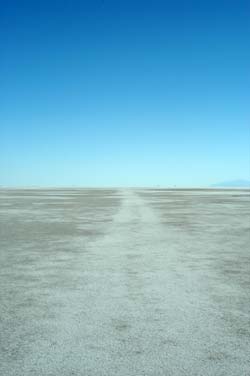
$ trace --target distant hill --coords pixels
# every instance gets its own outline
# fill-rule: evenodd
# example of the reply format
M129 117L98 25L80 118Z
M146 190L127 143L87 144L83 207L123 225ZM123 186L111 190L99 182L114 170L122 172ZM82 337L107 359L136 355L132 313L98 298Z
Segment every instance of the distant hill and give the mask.
M239 179L239 180L226 181L211 185L213 186L211 187L217 187L240 188L250 188L250 181L248 180Z

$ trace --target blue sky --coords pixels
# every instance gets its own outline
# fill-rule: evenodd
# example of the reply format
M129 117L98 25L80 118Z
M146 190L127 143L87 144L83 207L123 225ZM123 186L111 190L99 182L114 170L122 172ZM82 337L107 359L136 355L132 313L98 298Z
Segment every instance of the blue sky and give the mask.
M232 179L250 179L249 80L250 53L249 44L249 21L250 11L249 2L241 0L177 1L97 0L87 1L65 0L21 1L0 1L1 74L0 151L0 185L19 186L39 185L50 186L201 186Z

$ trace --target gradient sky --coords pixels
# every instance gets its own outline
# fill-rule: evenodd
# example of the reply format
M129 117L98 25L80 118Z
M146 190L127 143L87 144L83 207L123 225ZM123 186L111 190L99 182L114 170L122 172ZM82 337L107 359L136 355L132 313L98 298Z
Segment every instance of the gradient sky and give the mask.
M249 88L250 48L249 1L237 0L172 1L102 0L78 1L74 0L12 1L2 0L0 4L1 71L0 154L0 185L15 186L41 185L48 186L201 186L232 179L249 179L250 173Z

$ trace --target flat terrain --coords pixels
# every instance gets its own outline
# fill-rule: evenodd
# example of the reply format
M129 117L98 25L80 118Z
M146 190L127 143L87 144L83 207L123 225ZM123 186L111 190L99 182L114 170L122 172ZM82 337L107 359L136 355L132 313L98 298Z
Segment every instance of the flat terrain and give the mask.
M60 189L8 190L0 189L0 375L5 376L171 376L250 376L250 192L246 190L197 190L129 189L125 190L107 189Z

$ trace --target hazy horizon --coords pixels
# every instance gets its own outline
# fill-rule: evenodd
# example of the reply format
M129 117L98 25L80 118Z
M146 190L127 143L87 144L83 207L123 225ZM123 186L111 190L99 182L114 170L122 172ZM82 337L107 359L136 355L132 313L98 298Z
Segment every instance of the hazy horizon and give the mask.
M94 185L90 186L84 185L0 185L0 189L60 189L138 189L142 188L149 189L209 189L213 190L220 189L250 189L250 181L246 180L241 181L236 180L234 181L226 181L218 183L207 185L200 186L196 185L159 185L155 184L144 186L137 185L131 186L127 185L127 186L123 185L119 186L120 185L98 185L94 186Z

